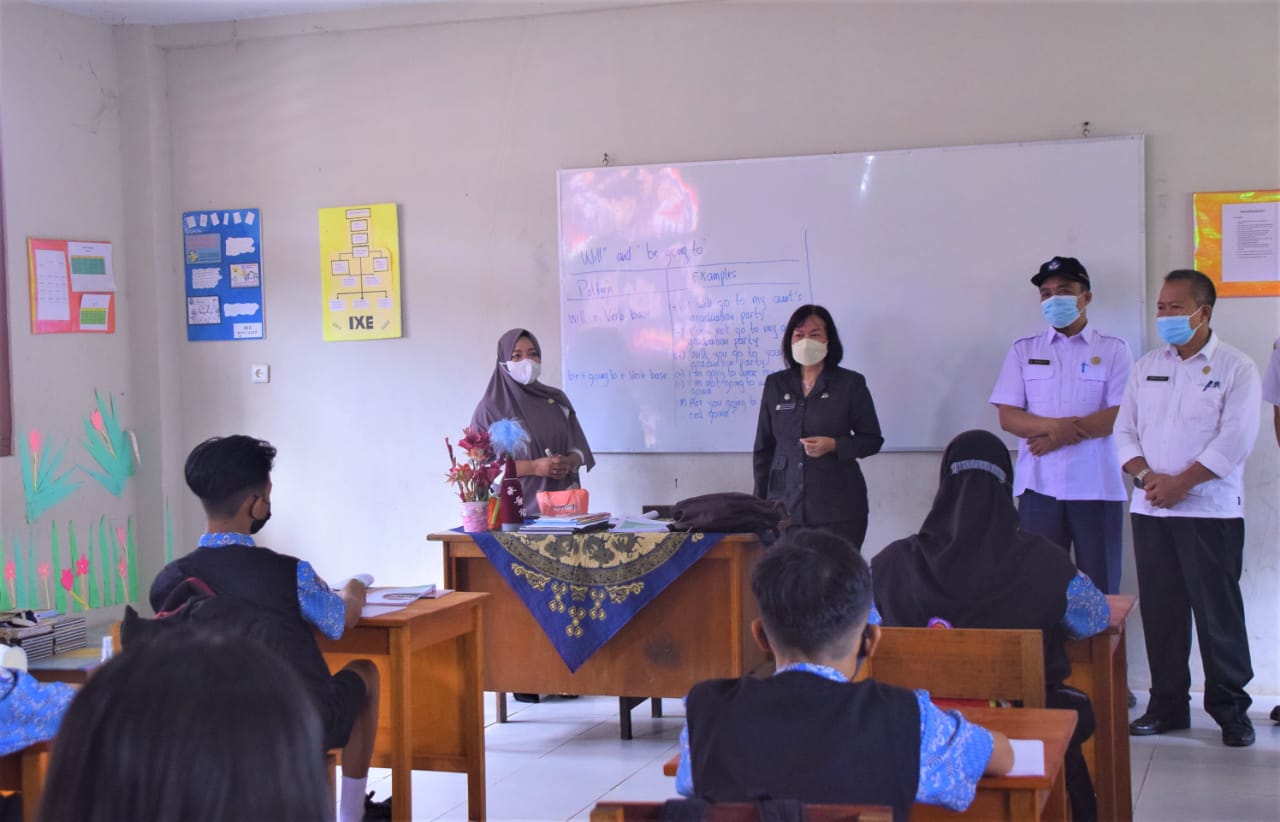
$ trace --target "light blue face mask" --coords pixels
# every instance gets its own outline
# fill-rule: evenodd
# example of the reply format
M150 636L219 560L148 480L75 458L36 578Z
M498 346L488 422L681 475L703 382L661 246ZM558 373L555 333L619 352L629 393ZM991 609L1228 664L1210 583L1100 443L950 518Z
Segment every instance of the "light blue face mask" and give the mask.
M1070 326L1080 315L1078 304L1078 297L1071 295L1056 295L1041 301L1041 310L1044 317L1054 328L1061 329Z
M1176 346L1186 344L1194 335L1202 323L1197 325L1193 328L1190 323L1190 318L1200 311L1199 307L1189 315L1182 315L1157 317L1157 329L1160 336L1166 343Z

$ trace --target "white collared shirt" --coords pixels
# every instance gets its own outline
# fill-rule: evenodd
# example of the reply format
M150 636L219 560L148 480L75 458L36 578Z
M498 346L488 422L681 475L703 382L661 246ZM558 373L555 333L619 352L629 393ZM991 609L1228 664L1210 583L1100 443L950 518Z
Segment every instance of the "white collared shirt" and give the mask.
M1262 397L1264 401L1273 405L1280 406L1280 338L1274 344L1269 360L1267 370L1263 378Z
M1035 415L1047 417L1082 417L1120 404L1133 359L1129 346L1122 338L1105 335L1087 325L1078 334L1069 337L1054 329L1014 341L1005 359L989 402L1024 409ZM1090 438L1037 458L1021 440L1014 476L1014 495L1020 495L1027 489L1061 500L1125 500L1126 492L1112 437Z
M1130 376L1113 432L1121 465L1142 456L1153 472L1176 475L1198 462L1218 477L1193 487L1187 497L1170 509L1157 508L1150 504L1141 489L1134 489L1130 512L1161 517L1239 518L1244 514L1243 466L1256 441L1260 423L1261 383L1257 368L1249 357L1220 339L1214 331L1203 349L1184 361L1172 344L1150 351L1139 360Z

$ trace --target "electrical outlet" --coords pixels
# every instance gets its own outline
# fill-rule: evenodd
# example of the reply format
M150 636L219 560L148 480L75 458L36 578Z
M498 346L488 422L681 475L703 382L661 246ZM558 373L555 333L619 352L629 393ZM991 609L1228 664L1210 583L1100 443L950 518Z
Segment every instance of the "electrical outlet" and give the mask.
M270 367L266 364L255 364L251 366L251 381L255 383L270 383Z

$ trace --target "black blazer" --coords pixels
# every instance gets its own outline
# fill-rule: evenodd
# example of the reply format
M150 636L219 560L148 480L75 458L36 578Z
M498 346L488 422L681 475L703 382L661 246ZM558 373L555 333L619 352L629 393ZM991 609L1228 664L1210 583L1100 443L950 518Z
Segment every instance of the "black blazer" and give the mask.
M808 398L804 396L799 367L768 375L763 391L753 459L755 494L762 498L783 500L797 525L818 525L864 519L868 511L866 484L856 459L878 453L883 442L872 398L862 374L843 368L824 368ZM837 448L820 458L807 458L799 439L812 436L834 437Z

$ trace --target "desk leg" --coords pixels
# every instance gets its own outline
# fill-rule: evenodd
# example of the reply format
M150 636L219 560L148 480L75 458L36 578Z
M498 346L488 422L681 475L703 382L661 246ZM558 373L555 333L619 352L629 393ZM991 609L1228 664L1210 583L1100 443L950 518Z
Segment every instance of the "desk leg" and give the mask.
M1130 755L1130 741L1128 733L1127 686L1127 634L1123 632L1116 639L1116 646L1110 657L1112 700L1115 711L1113 728L1114 738L1112 749L1114 780L1112 818L1122 822L1132 822L1133 816L1131 760Z
M1112 651L1111 646L1112 635L1101 633L1090 638L1092 664L1091 673L1091 691L1098 696L1093 701L1096 725L1093 743L1093 756L1090 765L1097 795L1099 818L1118 821L1116 795L1116 720L1127 712L1127 703L1125 695L1117 704L1114 692ZM1121 705L1125 706L1124 713L1119 712Z
M396 822L409 822L412 818L412 724L410 695L412 687L410 638L406 630L393 630L390 637L389 662L390 682L383 684L382 694L390 694L390 721L391 738L390 753L392 776L392 819Z
M475 630L459 638L463 668L462 683L462 720L467 762L468 796L468 819L473 820L486 820L486 788L482 665L483 643L481 617L477 610ZM498 692L500 715L505 714L505 693Z
M1070 821L1069 803L1065 787L1065 767L1059 768L1057 776L1054 781L1041 818L1047 822L1066 822ZM1105 815L1100 814L1100 819L1106 819Z
M507 706L507 693L502 691L495 692L496 712L496 718L498 723L505 723L508 721Z

